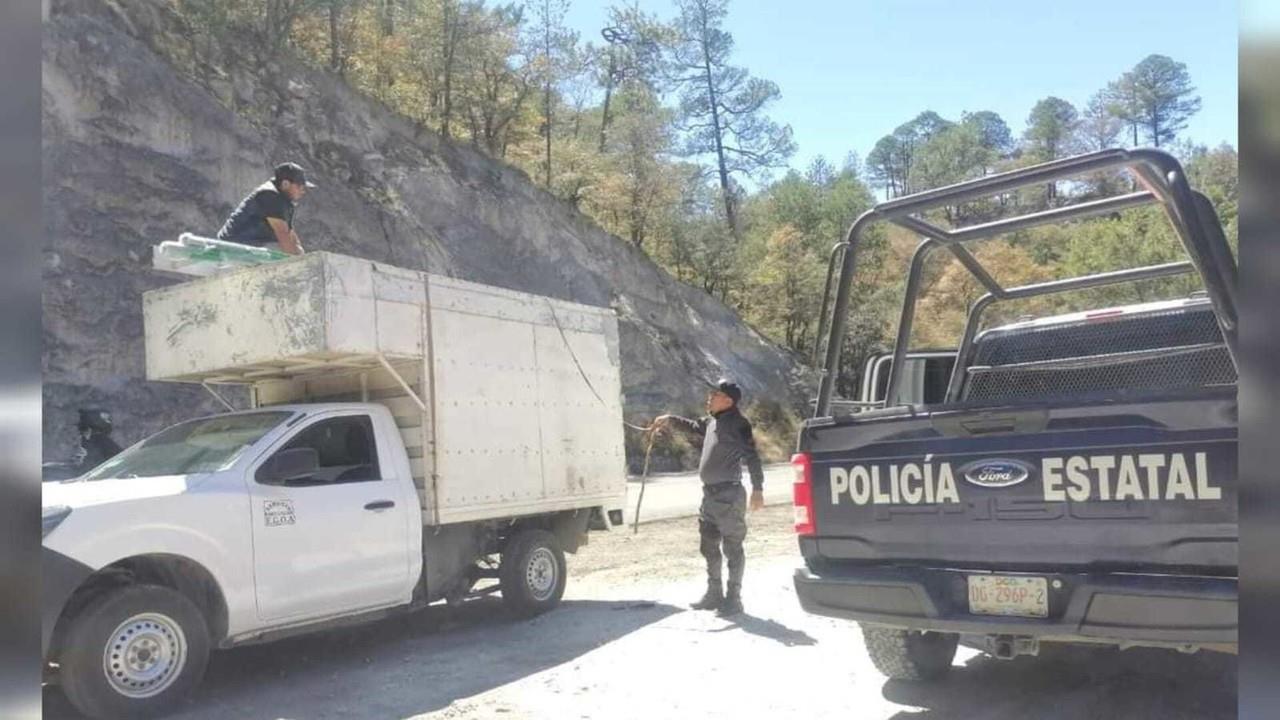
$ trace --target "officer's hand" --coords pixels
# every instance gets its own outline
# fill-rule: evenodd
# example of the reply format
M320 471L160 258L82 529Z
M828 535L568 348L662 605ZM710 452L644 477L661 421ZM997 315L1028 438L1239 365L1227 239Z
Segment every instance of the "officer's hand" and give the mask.
M749 507L752 512L763 509L765 504L762 490L753 490L750 497Z

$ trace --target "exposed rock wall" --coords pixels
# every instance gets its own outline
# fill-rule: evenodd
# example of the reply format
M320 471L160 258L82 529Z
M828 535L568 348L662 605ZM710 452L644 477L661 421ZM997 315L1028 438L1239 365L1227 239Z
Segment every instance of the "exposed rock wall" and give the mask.
M120 441L129 443L172 422L219 408L201 389L145 382L140 293L175 281L150 271L150 247L185 230L213 234L236 202L267 175L272 163L291 158L309 168L317 185L299 205L296 226L307 248L330 250L535 293L618 309L620 321L627 417L643 420L662 410L694 410L705 391L698 378L732 374L750 395L800 408L810 380L791 357L744 324L734 312L701 291L676 282L638 250L534 185L523 172L422 129L328 75L286 58L262 68L213 65L197 55L181 17L160 0L55 0L45 27L43 96L44 214L47 236L44 258L44 438L46 459L62 459L74 447L75 408L94 403L114 410Z

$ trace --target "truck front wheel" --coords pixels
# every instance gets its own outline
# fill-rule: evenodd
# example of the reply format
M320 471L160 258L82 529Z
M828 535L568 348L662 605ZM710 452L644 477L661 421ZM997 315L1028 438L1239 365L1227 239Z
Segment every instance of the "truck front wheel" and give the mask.
M518 616L529 617L545 612L558 604L563 595L567 578L565 556L552 533L542 530L525 530L510 538L502 553L500 569L500 587L504 603Z
M888 678L899 680L932 680L940 677L949 670L957 650L959 635L952 633L929 632L861 625L865 644L874 666Z
M201 681L207 662L210 644L206 623L199 609L185 596L164 586L136 585L110 591L89 604L70 623L59 662L62 687L71 703L85 715L95 718L131 718L151 716L164 711L192 690Z

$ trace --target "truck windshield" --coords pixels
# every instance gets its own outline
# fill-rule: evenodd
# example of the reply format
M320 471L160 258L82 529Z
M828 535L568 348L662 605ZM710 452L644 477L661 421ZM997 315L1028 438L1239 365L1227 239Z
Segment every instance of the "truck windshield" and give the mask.
M294 413L276 411L227 415L189 421L171 427L113 457L84 476L84 480L123 479L212 472L224 469L234 463L245 450Z

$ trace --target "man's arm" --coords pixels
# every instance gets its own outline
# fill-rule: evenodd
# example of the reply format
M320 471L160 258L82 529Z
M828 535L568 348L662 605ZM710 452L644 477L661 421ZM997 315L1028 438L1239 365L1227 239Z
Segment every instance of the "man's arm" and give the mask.
M744 449L743 459L746 463L752 487L752 492L750 500L750 506L753 511L764 507L763 494L763 484L764 478L762 464L754 439L752 426L744 417L741 428L741 438Z
M694 420L676 415L664 415L654 419L654 424L660 428L665 427L674 427L688 434L695 436L700 439L705 437L707 424L705 419Z
M279 245L284 252L294 255L299 255L303 253L303 250L295 232L281 219L273 217L266 217L267 221L273 232Z

